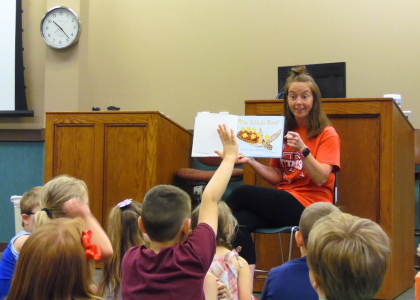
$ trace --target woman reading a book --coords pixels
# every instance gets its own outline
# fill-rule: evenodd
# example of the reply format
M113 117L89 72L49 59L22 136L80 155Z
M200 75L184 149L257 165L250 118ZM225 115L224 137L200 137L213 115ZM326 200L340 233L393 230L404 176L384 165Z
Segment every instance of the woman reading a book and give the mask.
M237 188L230 194L226 201L239 223L239 231L233 244L234 248L242 246L241 254L250 265L252 282L255 268L256 256L255 248L251 234L256 228L273 228L299 225L300 216L304 208L315 202L323 201L332 203L334 187L335 175L340 169L340 143L339 136L331 125L321 105L321 94L319 88L304 66L293 67L284 89L285 97L284 103L285 131L282 158L271 158L270 166L266 166L249 157L239 154L237 163L247 164L268 182L274 186L274 188L244 185Z

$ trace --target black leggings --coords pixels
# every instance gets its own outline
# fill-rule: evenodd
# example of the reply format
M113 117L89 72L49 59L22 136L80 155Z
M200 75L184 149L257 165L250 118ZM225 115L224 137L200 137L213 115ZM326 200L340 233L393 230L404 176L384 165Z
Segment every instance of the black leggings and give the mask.
M298 226L300 217L305 207L293 196L289 193L282 190L258 186L242 185L232 191L232 192L225 201L238 221L239 225L239 229L232 244L235 249L238 245L242 247L240 254L249 264L256 264L256 253L255 248L251 234L256 228L274 228L286 226Z

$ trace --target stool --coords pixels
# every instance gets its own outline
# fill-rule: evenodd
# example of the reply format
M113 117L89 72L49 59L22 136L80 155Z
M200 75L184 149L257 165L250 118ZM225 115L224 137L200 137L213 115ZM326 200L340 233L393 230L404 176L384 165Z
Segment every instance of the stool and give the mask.
M282 247L281 234L284 233L289 233L291 234L290 239L289 252L288 261L290 261L291 260L293 245L294 242L293 239L295 232L299 230L299 226L284 226L286 227L274 228L259 228L254 231L254 233L265 234L278 234L281 254L282 264L284 264L283 245ZM270 271L259 270L255 271L268 273Z

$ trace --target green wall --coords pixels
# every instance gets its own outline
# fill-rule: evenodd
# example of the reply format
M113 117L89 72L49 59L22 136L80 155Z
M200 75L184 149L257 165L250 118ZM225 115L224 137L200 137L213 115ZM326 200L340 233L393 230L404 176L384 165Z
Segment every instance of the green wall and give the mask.
M11 195L21 195L29 189L35 186L43 185L44 169L44 142L0 142L0 221L0 243L8 242L14 235L14 216L13 205L10 201Z

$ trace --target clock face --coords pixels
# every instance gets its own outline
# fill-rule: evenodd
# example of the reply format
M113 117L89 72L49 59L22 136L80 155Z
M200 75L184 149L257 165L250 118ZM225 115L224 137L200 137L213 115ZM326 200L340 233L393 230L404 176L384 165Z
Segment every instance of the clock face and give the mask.
M44 40L48 45L54 48L59 49L63 49L68 47L74 44L78 41L81 31L81 24L79 20L78 16L72 9L62 6L58 6L52 8L46 13L41 22L41 33Z

